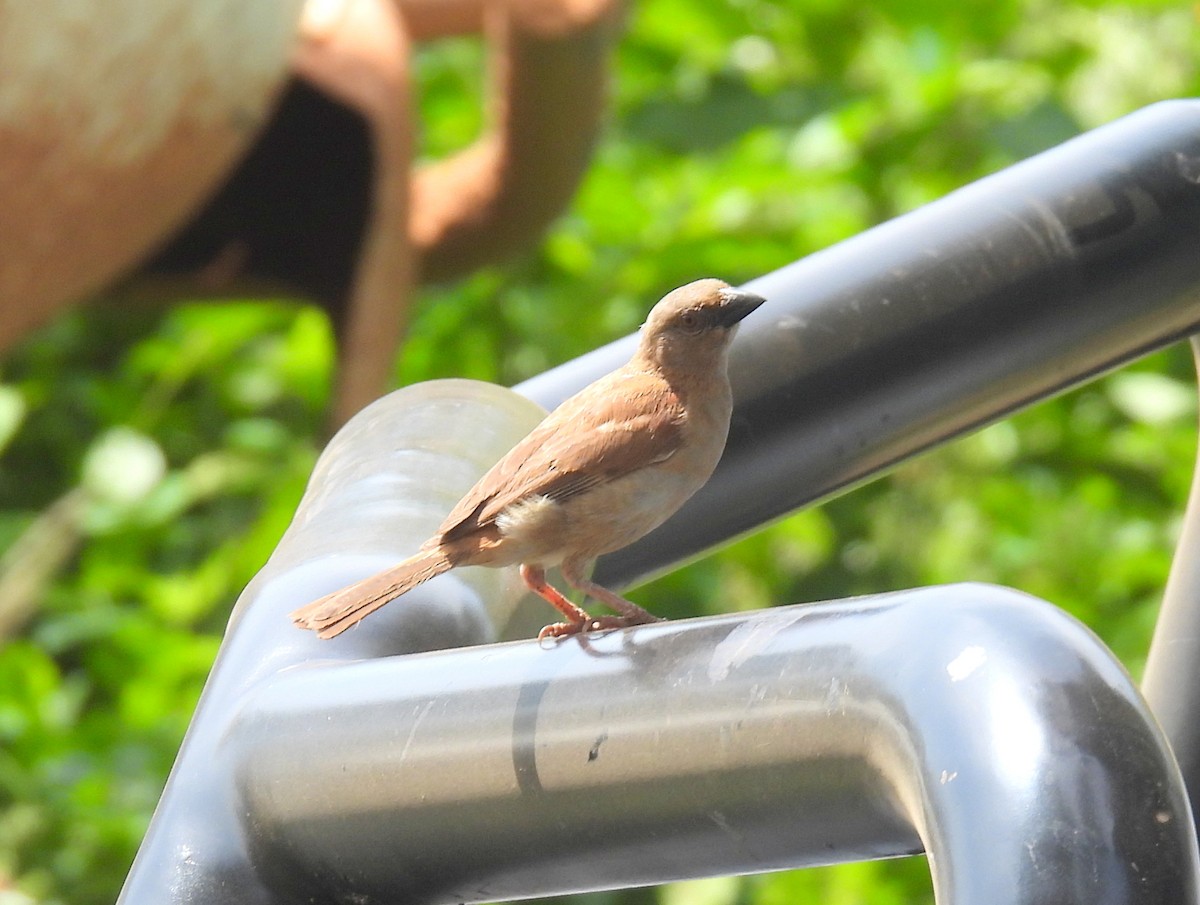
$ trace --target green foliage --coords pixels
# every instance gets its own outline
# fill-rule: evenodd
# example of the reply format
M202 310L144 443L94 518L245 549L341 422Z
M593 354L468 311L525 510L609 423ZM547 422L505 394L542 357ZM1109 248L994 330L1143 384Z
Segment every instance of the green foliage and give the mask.
M673 286L705 274L743 282L1147 103L1200 90L1194 9L1165 2L844 3L839 0L646 0L635 5L615 60L611 122L579 195L536 253L513 265L422 292L397 375L401 384L450 374L512 383L636 328L652 299ZM10 356L0 373L0 752L0 901L9 895L6 876L36 902L111 902L133 855L209 667L231 602L269 553L287 522L316 454L331 380L332 342L321 314L293 303L188 304L158 315L94 307L59 319ZM791 516L637 592L658 610L684 615L975 578L1012 585L1060 604L1090 624L1136 674L1141 668L1194 455L1194 382L1186 350L1176 349L977 433L821 507ZM930 900L928 873L920 858L585 897L589 900L762 905L795 901L884 904ZM480 129L481 53L470 41L456 40L420 54L425 150L435 156L460 145Z
M34 615L21 637L0 640L0 899L8 872L39 902L112 902L142 834L217 648L230 603L265 560L288 521L315 457L314 447L329 393L332 345L327 326L317 312L278 304L181 305L165 315L133 316L95 309L66 316L22 347L6 364L5 398L20 399L24 420L14 428L0 464L0 534L9 544L0 566L0 625L10 631Z

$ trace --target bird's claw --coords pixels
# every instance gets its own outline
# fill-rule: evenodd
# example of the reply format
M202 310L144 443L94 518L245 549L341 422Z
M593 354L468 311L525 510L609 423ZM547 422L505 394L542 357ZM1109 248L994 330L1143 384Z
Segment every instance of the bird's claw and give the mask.
M576 622L562 622L549 624L542 628L537 637L539 641L551 638L560 638L578 634L583 634L606 629L625 627L626 623L621 617L598 617Z
M589 618L584 621L552 623L542 628L537 637L540 642L548 638L558 638L572 635L624 628L650 622L665 621L657 617L647 614L649 617L609 615Z

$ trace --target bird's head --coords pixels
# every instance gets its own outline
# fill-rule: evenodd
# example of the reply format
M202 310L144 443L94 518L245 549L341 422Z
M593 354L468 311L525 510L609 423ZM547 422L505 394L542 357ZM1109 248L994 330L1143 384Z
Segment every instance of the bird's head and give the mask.
M654 306L641 329L639 354L657 366L672 369L710 369L722 364L724 355L740 321L766 301L762 296L732 287L719 279L702 279L673 290Z

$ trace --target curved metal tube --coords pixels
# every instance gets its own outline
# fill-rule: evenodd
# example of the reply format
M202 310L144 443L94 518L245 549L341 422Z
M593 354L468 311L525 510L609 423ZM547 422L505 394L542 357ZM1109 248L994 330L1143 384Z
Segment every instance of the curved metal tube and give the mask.
M1200 461L1198 457L1184 517L1147 660L1142 685L1143 691L1170 742L1188 787L1193 814L1200 812L1200 722L1196 719L1200 708ZM1198 375L1200 371L1200 337L1193 337L1191 343Z
M319 459L296 515L272 557L240 597L194 718L118 902L128 905L183 905L194 902L275 905L282 902L250 855L255 832L242 833L237 822L244 813L233 792L230 766L223 755L227 737L247 695L301 664L349 661L466 644L483 644L498 637L524 591L511 571L469 568L436 578L377 615L370 631L348 633L333 644L292 626L287 614L299 605L395 562L418 547L476 478L545 416L536 405L504 388L472 381L443 379L400 390L364 409L335 436Z
M1188 803L1168 748L1125 672L1087 630L1051 606L1005 589L953 586L655 626L542 648L527 642L291 670L260 686L243 701L221 756L233 773L244 830L277 891L307 901L483 902L929 851L939 903L1191 903L1197 901L1197 849Z

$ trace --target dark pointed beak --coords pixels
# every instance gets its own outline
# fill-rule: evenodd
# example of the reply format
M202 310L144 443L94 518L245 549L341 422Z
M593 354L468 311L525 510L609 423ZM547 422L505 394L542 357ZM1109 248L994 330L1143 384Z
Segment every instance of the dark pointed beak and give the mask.
M735 325L765 302L765 298L756 294L742 289L729 288L720 290L722 302L720 309L720 322L722 326L731 327Z

